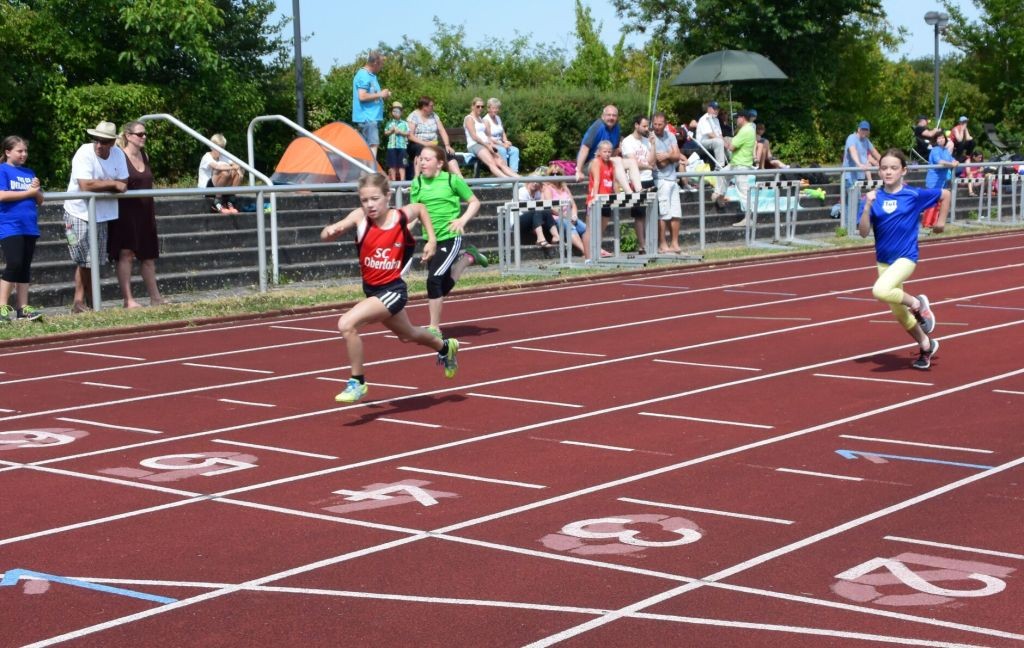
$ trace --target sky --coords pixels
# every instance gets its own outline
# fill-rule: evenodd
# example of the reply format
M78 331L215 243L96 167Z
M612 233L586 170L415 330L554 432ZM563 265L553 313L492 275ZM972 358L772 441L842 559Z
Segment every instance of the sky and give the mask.
M532 36L532 42L551 44L571 52L574 46L575 17L573 0L517 0L512 3L495 2L493 11L487 3L446 0L431 2L420 0L390 0L379 4L372 2L340 2L336 0L300 0L300 22L303 35L302 52L304 57L311 57L319 69L326 73L334 63L347 64L382 41L397 44L403 35L425 42L434 32L433 16L438 16L445 24L464 25L469 45L481 45L489 38L510 38L516 33ZM892 24L907 27L910 33L905 43L889 55L892 59L930 57L934 55L934 29L922 20L926 11L943 9L937 0L883 0L882 4ZM601 37L610 48L618 40L623 22L616 16L610 0L584 0L597 24L602 24ZM978 11L970 0L957 0L961 9L970 19L978 19ZM291 16L293 0L276 0L279 15ZM955 51L940 40L940 56ZM644 39L626 39L627 45L641 45ZM291 36L293 28L289 23L287 37Z

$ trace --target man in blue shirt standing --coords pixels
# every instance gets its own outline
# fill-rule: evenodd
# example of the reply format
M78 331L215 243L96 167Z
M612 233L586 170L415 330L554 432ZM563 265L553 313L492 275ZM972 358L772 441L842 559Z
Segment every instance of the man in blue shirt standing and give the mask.
M847 191L847 214L855 214L857 210L857 204L853 203L855 195L851 189L856 182L866 180L871 181L870 173L863 170L879 164L880 156L877 150L868 138L870 134L870 124L866 120L860 122L856 131L848 136L844 145L843 167L857 170L843 173L843 178Z
M390 89L381 89L377 76L383 64L383 57L379 51L373 50L368 55L366 65L357 72L353 80L353 109L352 120L371 150L372 156L376 159L379 142L379 123L383 120L384 112L384 101L391 96Z

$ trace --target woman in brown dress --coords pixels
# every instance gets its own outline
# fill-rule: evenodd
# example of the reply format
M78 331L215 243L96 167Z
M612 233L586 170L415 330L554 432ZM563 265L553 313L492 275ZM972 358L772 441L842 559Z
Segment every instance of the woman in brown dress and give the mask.
M155 270L155 260L160 256L156 225L154 198L141 198L128 198L120 200L118 219L109 223L108 246L108 257L116 264L118 281L123 297L125 308L137 308L141 306L132 296L131 281L133 258L140 261L140 273L149 296L150 305L159 305L165 303L156 283ZM144 123L132 121L125 124L117 142L127 157L129 174L127 186L129 190L153 189L153 176L145 149L147 135Z

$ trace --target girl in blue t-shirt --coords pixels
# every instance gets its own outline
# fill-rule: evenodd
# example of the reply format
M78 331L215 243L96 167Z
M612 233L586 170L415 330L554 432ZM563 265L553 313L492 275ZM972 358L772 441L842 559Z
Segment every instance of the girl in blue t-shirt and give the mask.
M879 276L872 289L874 297L888 304L898 320L919 345L919 356L912 364L914 369L927 370L939 346L939 341L929 336L937 323L926 295L913 296L903 291L903 283L912 275L918 260L918 233L922 210L939 203L939 214L932 231L938 233L943 231L950 204L950 191L939 188L924 189L903 185L903 179L907 171L907 159L899 149L889 149L880 159L879 172L884 187L866 194L865 204L857 229L863 238L874 228L876 258Z
M30 269L36 242L40 234L38 226L38 207L44 200L38 179L32 170L24 166L27 156L27 142L18 136L8 136L2 143L4 160L0 167L0 247L6 260L6 265L0 277L0 325L8 323L14 319L25 320L34 320L42 316L40 312L27 304ZM17 307L13 310L9 305L10 294L16 285Z

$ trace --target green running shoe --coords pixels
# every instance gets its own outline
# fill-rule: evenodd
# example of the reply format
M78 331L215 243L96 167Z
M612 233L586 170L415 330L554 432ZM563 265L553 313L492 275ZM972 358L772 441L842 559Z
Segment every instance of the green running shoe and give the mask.
M459 349L459 344L457 340L453 338L448 338L448 350L446 355L438 354L438 364L444 365L444 374L446 378L450 379L455 377L457 371L458 365L456 357Z
M12 320L13 309L9 305L3 304L5 305L0 305L0 324L9 324Z
M365 383L361 383L357 380L353 378L348 380L346 387L343 391L335 396L335 401L342 403L353 403L362 399L368 393L368 387Z
M476 264L483 268L489 267L489 260L474 246L467 243L465 246L465 252L473 258Z
M431 326L425 326L426 329L430 334L439 339L443 339L442 331L439 327Z
M37 309L29 305L27 305L17 311L17 319L24 321L34 321L39 320L43 317L43 313Z

